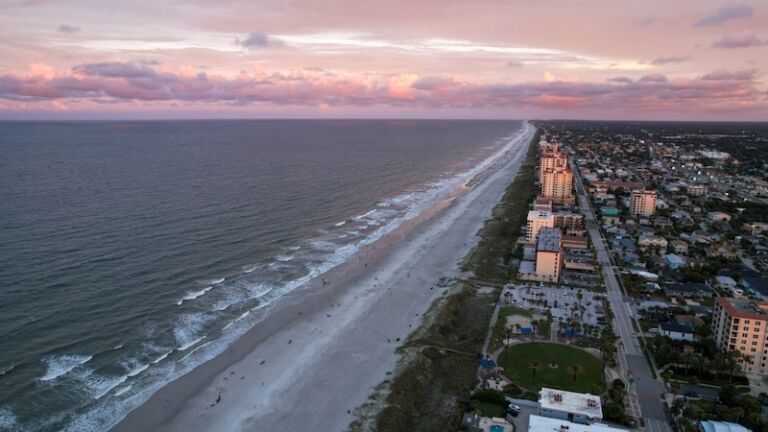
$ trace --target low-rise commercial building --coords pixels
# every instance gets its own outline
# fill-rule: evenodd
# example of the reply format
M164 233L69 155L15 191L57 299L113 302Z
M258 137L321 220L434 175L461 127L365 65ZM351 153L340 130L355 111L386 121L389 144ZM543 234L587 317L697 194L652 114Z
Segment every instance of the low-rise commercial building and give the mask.
M752 430L745 427L739 424L725 421L720 421L704 420L699 422L698 430L701 432L752 432Z
M566 420L572 422L585 424L589 424L596 421L602 420L602 408L600 396L594 395L587 393L578 393L546 388L542 388L539 393L540 415L554 419Z
M627 432L626 430L609 426L601 423L583 424L572 422L564 420L535 415L529 417L528 432ZM711 432L713 431L704 431ZM740 432L742 431L733 431Z

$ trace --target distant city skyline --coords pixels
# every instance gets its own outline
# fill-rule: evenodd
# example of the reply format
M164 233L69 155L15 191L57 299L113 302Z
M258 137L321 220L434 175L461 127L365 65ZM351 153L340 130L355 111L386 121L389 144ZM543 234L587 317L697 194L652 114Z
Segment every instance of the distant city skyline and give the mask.
M756 1L575 1L391 2L325 0L304 2L222 0L218 1L87 1L5 0L0 9L0 119L273 118L535 118L758 121L768 119L768 4Z

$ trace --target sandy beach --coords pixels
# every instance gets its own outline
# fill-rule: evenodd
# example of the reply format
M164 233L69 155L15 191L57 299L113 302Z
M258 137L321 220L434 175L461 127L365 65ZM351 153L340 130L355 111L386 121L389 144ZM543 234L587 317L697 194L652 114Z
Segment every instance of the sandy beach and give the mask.
M498 160L476 176L439 198L435 204L316 280L286 296L265 318L223 353L162 388L113 427L112 431L278 431L344 431L354 418L354 409L367 400L373 388L393 371L399 356L395 350L408 335L420 325L421 317L444 290L439 285L440 278L460 276L459 262L477 242L476 234L516 174L535 128L525 123L524 131Z

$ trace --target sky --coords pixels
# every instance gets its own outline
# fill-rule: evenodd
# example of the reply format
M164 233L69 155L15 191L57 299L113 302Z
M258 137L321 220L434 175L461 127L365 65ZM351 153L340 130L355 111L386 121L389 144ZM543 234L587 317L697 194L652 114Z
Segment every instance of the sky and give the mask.
M768 2L763 0L738 2L702 0L517 0L464 1L296 0L0 0L0 119L287 118L391 118L594 119L768 121Z

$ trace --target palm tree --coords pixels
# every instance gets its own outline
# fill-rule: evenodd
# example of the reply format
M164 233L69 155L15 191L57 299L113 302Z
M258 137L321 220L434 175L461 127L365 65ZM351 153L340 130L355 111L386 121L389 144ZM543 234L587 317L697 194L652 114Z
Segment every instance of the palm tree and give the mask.
M679 394L681 387L680 383L676 381L674 381L670 383L670 387L672 391L673 395L673 400L675 400Z
M582 366L578 364L575 364L568 367L569 374L570 373L571 373L573 377L573 383L575 383L578 375L582 374L584 370Z
M541 363L539 360L535 359L530 362L529 367L532 369L533 373L533 381L535 385L537 371L541 368Z

